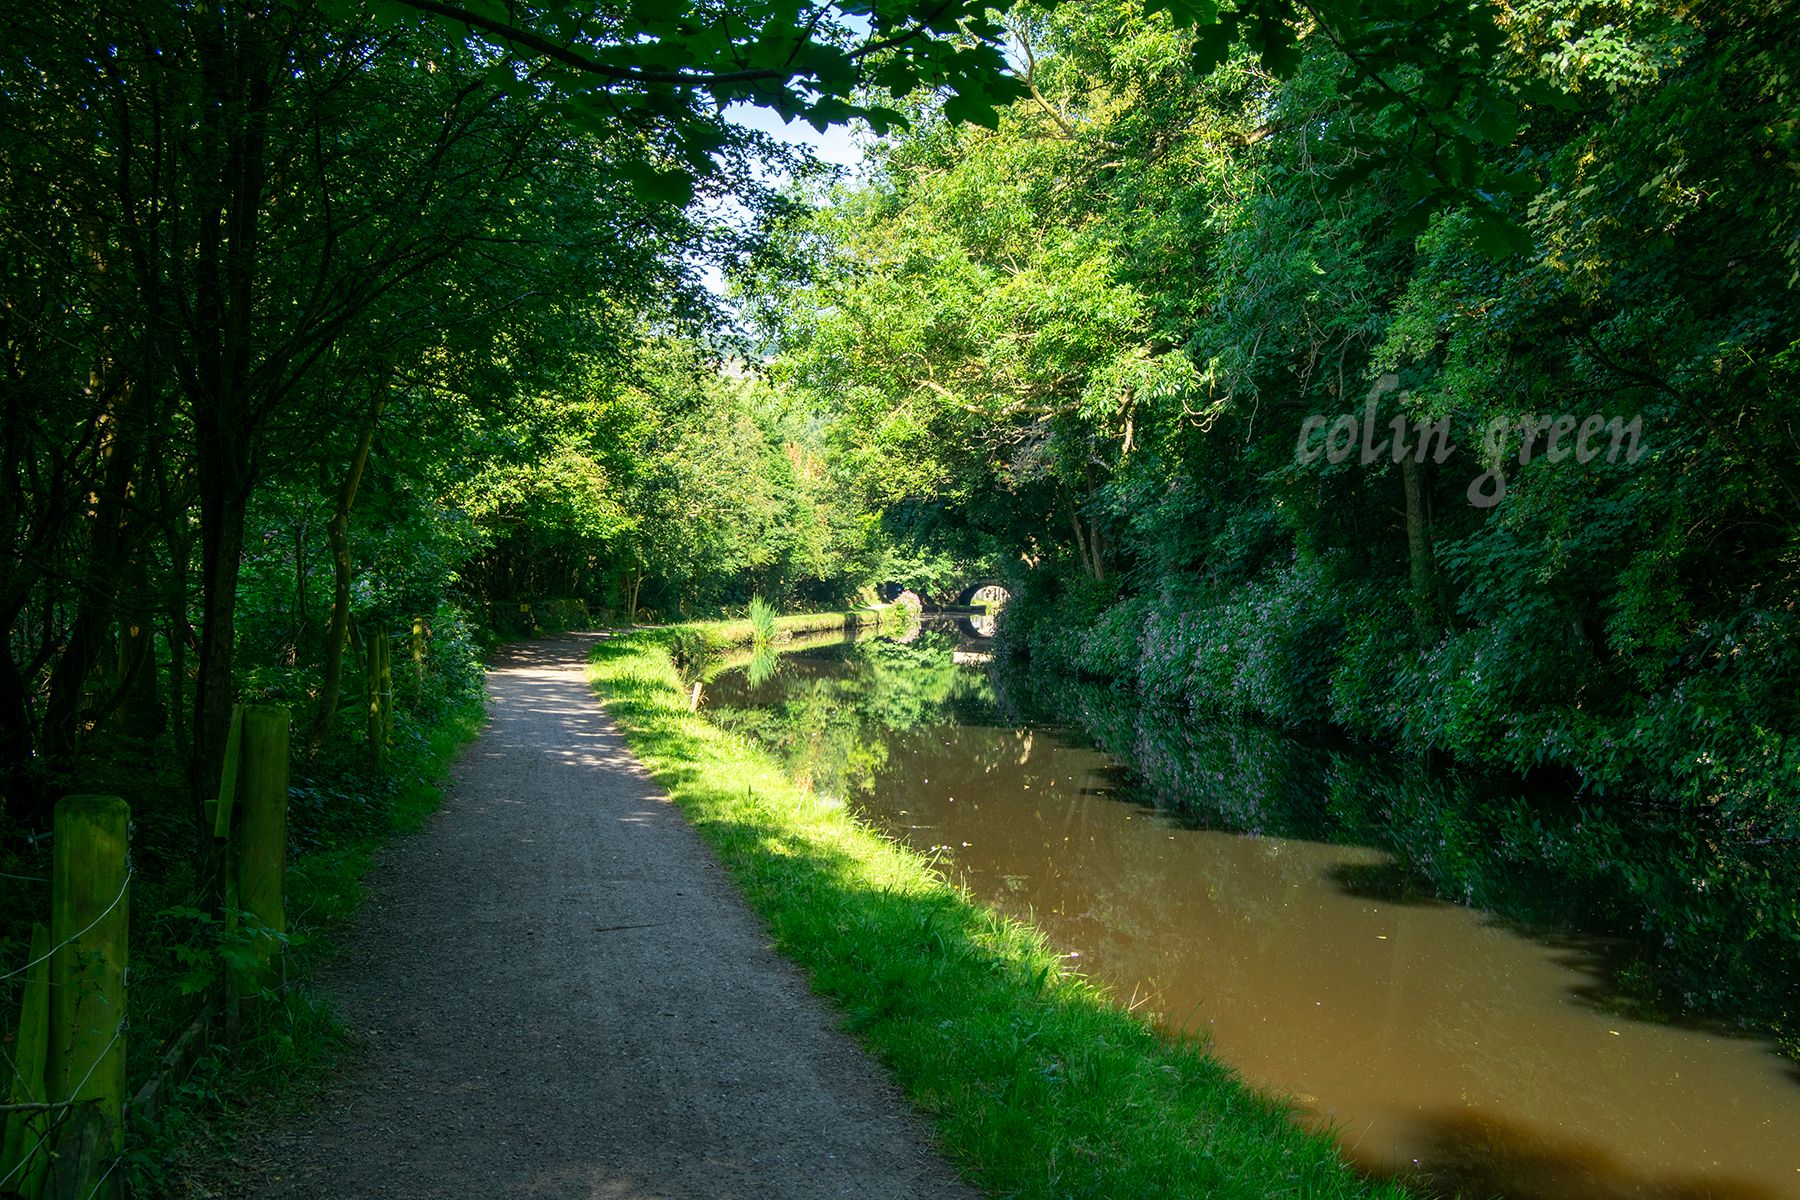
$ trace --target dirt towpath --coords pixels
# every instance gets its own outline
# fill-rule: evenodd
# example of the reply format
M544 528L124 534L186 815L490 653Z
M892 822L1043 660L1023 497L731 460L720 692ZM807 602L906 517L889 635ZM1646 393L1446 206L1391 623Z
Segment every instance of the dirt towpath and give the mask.
M592 634L518 645L500 654L488 677L491 723L457 763L445 808L423 833L391 847L372 878L372 895L324 987L367 1044L348 1076L314 1119L258 1147L254 1196L273 1198L575 1197L594 1198L975 1198L930 1147L922 1125L789 963L767 947L765 933L700 839L632 757L582 678Z

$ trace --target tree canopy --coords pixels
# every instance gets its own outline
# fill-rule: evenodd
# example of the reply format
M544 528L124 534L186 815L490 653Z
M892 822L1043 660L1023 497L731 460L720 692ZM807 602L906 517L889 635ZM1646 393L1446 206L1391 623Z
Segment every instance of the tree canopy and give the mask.
M1463 120L1511 174L1508 194L1441 192L1434 212L1421 207L1417 114L1324 15L1302 25L1289 63L1243 29L1224 61L1211 66L1210 35L1126 3L1015 9L1007 26L1026 91L989 130L927 118L887 138L866 181L829 193L784 235L814 266L801 287L748 278L752 309L781 348L770 374L839 414L838 437L872 504L900 514L929 504L1002 546L1024 591L1010 635L1039 662L1130 679L1170 699L1298 724L1334 724L1369 736L1522 770L1561 769L1594 794L1616 790L1727 814L1751 837L1794 821L1795 524L1796 179L1794 77L1773 47L1791 42L1791 17L1778 6L1533 5L1500 14L1480 67L1519 101L1505 122L1455 103L1432 118Z
M1800 839L1800 441L1800 101L1795 12L1777 0L1377 0L1043 0L1000 8L967 0L711 0L502 4L489 0L251 0L232 4L81 1L17 11L0 39L0 522L14 552L0 565L0 846L35 846L57 796L79 790L125 793L163 871L217 909L221 867L203 817L220 784L235 705L277 700L298 714L303 839L389 786L363 761L362 680L387 642L419 653L407 700L416 734L479 697L479 646L575 620L620 623L855 602L892 583L940 596L993 576L1013 587L1000 644L1035 671L1080 674L1136 690L1154 705L1349 735L1403 751L1549 779L1582 811L1673 814L1699 831L1676 939L1710 940L1750 912L1748 937L1792 941L1792 901L1762 864ZM732 118L747 103L822 129L853 122L870 149L857 171L837 175ZM1601 853L1610 895L1667 885Z

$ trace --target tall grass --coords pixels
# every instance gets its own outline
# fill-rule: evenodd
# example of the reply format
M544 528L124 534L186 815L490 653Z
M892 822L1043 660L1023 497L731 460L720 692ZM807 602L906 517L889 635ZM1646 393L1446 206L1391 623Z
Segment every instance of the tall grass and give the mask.
M926 858L875 833L835 802L797 787L768 753L689 712L680 676L669 659L673 630L641 630L596 646L589 676L638 755L712 846L766 923L777 947L796 961L936 1127L945 1151L969 1179L999 1197L1240 1200L1286 1197L1403 1199L1401 1186L1363 1180L1345 1164L1330 1138L1300 1130L1284 1105L1251 1089L1195 1042L1171 1038L1115 1004L1094 984L1069 972L1037 931L979 905L943 878Z
M765 647L773 643L778 634L778 615L774 606L758 595L750 601L747 615L752 631L752 644L758 647Z

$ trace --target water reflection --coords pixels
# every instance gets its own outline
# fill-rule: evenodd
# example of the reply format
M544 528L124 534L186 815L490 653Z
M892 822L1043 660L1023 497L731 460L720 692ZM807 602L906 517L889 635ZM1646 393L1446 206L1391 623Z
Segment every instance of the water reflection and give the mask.
M1581 930L1571 941L1604 968L1581 995L1613 1011L1708 1013L1770 1027L1800 1028L1800 844L1766 829L1726 826L1715 813L1636 807L1623 798L1576 795L1567 780L1549 779L1532 786L1515 778L1430 770L1339 742L1298 738L1260 727L1178 721L1104 688L1002 673L997 700L1012 721L1055 715L1131 768L1140 797L1203 828L1374 846L1394 852L1391 862L1344 875L1344 885L1392 902L1439 895L1493 913L1540 937Z
M1572 934L1550 942L1521 937L1510 922L1432 898L1413 865L1353 838L1376 827L1409 839L1407 854L1471 854L1478 832L1441 826L1473 818L1457 781L1397 780L1383 763L1254 729L1191 730L1058 686L1091 738L1043 724L1029 684L955 664L956 640L929 631L909 646L881 641L784 657L764 679L722 674L707 692L712 716L775 747L809 786L853 800L867 817L919 849L935 849L978 897L1036 922L1086 970L1169 1026L1210 1038L1218 1052L1254 1083L1293 1095L1308 1121L1337 1130L1350 1157L1372 1171L1422 1174L1431 1188L1525 1200L1800 1197L1800 1088L1767 1043L1625 1017L1605 1002L1617 938ZM1521 866L1516 912L1550 919L1588 901L1581 887L1553 887ZM1501 884L1471 867L1472 888Z

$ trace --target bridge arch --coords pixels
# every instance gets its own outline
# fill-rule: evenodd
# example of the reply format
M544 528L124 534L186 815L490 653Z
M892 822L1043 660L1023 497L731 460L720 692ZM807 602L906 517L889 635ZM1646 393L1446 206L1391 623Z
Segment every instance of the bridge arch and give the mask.
M1010 599L1010 591L1005 581L998 578L989 577L972 581L956 595L956 604L964 606L978 605L985 600L993 601L1002 606ZM984 596L982 593L998 593Z
M990 638L996 633L998 613L1010 599L1010 590L1001 579L985 578L970 582L956 597L958 607L965 610L957 615L956 622L964 633L979 638Z
M906 605L926 614L939 613L952 618L965 634L980 638L993 637L998 612L1010 599L1010 589L1002 578L991 576L983 576L964 582L958 590L919 591L897 582L882 584L877 593L884 602Z

